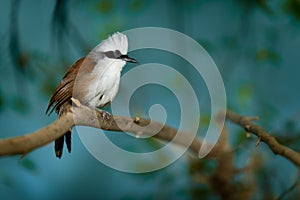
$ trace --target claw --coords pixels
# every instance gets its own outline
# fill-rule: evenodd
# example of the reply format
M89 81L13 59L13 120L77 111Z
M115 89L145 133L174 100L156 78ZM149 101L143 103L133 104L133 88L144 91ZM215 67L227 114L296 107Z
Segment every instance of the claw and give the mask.
M72 97L71 100L77 107L80 107L82 105L79 100Z
M104 110L101 110L101 115L104 120L109 120L110 118L110 116L111 114Z

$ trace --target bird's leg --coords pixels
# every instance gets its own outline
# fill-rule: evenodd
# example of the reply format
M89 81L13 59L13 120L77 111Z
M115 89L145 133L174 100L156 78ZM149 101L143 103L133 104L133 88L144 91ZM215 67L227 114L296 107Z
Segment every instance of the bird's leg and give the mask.
M97 109L98 107L100 114L101 112L101 117L105 120L109 120L111 116L112 115L108 112L100 108L103 108L107 106L110 102L109 102L104 105L100 106L96 106Z
M109 120L111 115L110 113L104 110L100 109L99 110L100 114L101 112L101 117L105 120ZM75 103L75 106L79 107L83 106L82 105L79 100L72 97L71 100L74 105ZM89 108L94 109L95 109L95 107L88 105Z

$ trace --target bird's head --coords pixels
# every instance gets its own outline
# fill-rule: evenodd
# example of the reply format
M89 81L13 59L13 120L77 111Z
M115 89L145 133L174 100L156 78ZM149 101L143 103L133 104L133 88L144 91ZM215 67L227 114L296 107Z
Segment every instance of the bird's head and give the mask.
M117 32L105 39L98 45L93 49L91 53L95 55L99 58L103 58L103 57L111 59L114 59L122 61L135 63L137 62L134 58L130 58L127 54L128 48L128 41L127 36L121 33Z

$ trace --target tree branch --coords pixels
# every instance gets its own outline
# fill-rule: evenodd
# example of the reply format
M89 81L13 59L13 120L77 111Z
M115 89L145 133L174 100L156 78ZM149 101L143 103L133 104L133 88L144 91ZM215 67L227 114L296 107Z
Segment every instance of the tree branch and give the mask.
M0 139L0 156L15 155L19 154L24 155L33 150L49 143L60 137L73 126L88 126L111 131L124 131L134 133L137 137L142 134L149 135L153 135L155 138L166 141L171 141L177 144L185 146L188 133L182 133L185 138L181 137L176 139L174 138L179 131L166 125L162 125L161 123L148 120L144 119L109 115L109 118L105 111L94 110L82 105L78 107L72 107L72 111L62 116L51 124L32 133L21 136L5 139ZM196 137L188 148L197 155L203 142ZM216 151L212 151L209 155L213 156Z
M109 117L104 117L105 111L94 110L82 105L80 106L71 108L72 112L69 112L55 121L51 124L35 132L21 136L4 139L0 139L0 156L15 155L19 154L24 155L37 148L45 145L53 141L63 135L67 131L74 126L88 126L111 131L124 131L132 133L139 137L141 134L150 135L160 140L167 141L171 141L179 145L186 146L190 133L183 133L169 126L156 122L144 119L109 115ZM248 132L255 134L260 139L258 140L266 143L273 152L282 156L293 162L296 166L300 167L300 154L297 152L281 144L272 136L265 131L260 127L252 122L255 118L245 117L237 114L231 111L226 111L226 118L236 124L244 128ZM189 148L195 155L198 155L200 149L203 141L195 136ZM218 156L222 154L222 146L217 143L212 150L207 156L209 158ZM185 137L174 138L179 133ZM74 121L75 118L76 124Z
M264 130L259 126L253 123L253 121L258 119L258 117L247 117L239 115L231 111L227 111L226 114L226 118L232 122L242 127L248 132L252 133L258 137L258 140L257 145L258 145L260 141L261 141L268 145L268 146L272 151L275 154L281 155L282 156L294 163L296 166L300 167L300 154L297 152L288 147L281 144L271 135Z

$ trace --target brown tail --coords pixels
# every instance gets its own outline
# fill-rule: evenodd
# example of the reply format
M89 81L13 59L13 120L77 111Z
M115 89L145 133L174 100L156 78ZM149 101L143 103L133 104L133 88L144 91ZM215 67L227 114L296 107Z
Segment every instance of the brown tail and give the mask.
M64 143L64 139L65 137L66 141L67 148L70 154L71 150L71 130L69 131L67 131L64 136L62 136L56 140L55 141L55 147L54 145L56 157L61 158L62 156Z

